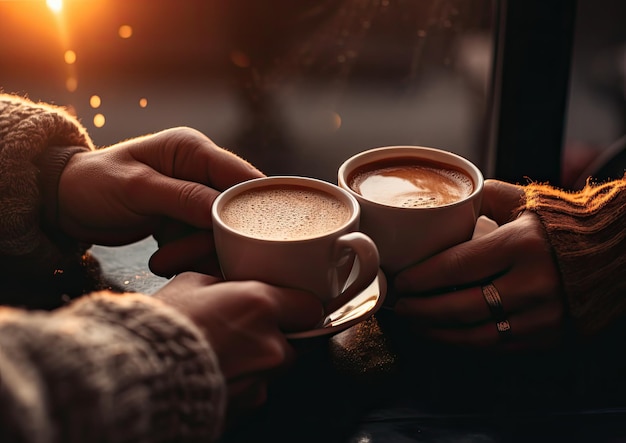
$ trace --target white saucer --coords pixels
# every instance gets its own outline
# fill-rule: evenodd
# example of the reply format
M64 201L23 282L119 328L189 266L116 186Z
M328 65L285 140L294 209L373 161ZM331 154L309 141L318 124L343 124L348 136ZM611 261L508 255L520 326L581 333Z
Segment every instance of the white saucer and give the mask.
M285 334L288 340L311 338L338 333L370 317L379 310L383 303L387 292L387 282L382 270L379 270L378 275L370 285L350 302L327 316L320 327L312 330Z

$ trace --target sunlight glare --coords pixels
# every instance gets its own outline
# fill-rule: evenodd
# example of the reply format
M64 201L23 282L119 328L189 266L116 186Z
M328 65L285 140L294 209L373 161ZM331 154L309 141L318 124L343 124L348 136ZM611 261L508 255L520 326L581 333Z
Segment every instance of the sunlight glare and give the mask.
M50 10L54 12L55 13L60 13L63 8L63 0L46 0L46 4Z

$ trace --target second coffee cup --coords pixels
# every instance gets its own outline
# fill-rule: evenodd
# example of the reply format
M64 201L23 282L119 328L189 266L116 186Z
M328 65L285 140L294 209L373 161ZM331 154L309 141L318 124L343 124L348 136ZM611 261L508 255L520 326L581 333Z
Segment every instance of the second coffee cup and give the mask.
M228 280L257 280L280 286L307 290L317 295L329 313L350 301L373 282L379 272L379 255L374 242L366 235L359 232L360 208L355 198L334 184L311 178L292 176L276 176L256 179L237 184L220 194L212 208L213 227L216 250L224 277Z
M414 146L390 146L368 150L355 155L345 161L338 170L338 184L357 199L361 207L361 230L372 238L378 247L382 268L389 277L403 269L447 248L471 238L480 209L484 180L481 171L467 159L450 152L433 148Z

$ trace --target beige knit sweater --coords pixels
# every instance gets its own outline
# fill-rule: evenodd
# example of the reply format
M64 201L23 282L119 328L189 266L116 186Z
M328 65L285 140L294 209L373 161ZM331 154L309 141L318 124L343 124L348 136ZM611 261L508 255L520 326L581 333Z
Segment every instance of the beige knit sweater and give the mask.
M211 346L192 322L181 314L149 296L137 294L118 294L102 291L86 295L70 305L53 311L37 311L6 307L0 308L0 441L41 442L166 442L211 441L220 433L225 409L225 383ZM89 245L80 245L60 234L54 225L56 186L60 172L73 152L94 148L84 128L63 109L11 96L0 94L0 277L0 304L31 305L29 300L7 288L37 282L39 288L55 284L55 277L76 263Z

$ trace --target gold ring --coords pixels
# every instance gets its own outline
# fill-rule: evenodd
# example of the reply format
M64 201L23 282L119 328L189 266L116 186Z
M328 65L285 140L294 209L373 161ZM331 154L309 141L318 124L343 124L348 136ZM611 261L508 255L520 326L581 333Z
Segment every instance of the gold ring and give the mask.
M496 322L496 326L498 333L502 340L507 340L511 338L511 327L504 311L501 298L498 291L492 283L490 283L481 287L483 296L488 306L493 318Z
M483 296L488 306L493 318L497 322L504 321L506 320L506 316L503 309L502 302L501 298L498 291L492 283L490 283L481 287Z

